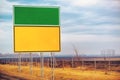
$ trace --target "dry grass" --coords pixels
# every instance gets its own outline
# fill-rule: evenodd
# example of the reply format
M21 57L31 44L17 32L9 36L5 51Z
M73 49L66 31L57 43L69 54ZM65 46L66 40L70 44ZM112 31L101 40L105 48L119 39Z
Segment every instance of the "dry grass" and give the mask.
M79 69L81 68L73 68L75 69L70 68L66 68L62 69L63 68L59 68L55 69L55 80L120 80L120 73L116 72L109 72L109 74L105 75L106 74L102 71L95 71L91 70L83 71ZM24 78L28 80L40 80L40 71L39 67L33 67L33 74L30 74L29 67L30 66L22 66L22 72L18 72L18 66L8 65L0 65L0 72L11 75L12 76L16 76ZM45 74L44 80L50 80L51 74L51 69L46 67L44 69L44 76Z

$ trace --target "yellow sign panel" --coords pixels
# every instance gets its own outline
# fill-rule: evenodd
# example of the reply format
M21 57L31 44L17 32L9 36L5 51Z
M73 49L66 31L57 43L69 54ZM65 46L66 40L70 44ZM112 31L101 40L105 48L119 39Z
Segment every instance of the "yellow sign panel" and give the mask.
M43 51L45 52L50 51L48 52L53 51L60 51L60 27L56 26L57 27L53 26L54 27L50 26L52 27L42 26L44 27L38 26L26 26L28 27L24 26L15 26L14 29L14 51L17 52L39 52Z

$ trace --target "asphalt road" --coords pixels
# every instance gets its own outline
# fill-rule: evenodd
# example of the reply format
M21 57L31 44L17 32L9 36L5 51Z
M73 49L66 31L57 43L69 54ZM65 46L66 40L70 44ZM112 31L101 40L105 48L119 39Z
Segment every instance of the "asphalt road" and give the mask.
M0 80L26 80L28 79L19 78L21 77L11 76L0 72Z

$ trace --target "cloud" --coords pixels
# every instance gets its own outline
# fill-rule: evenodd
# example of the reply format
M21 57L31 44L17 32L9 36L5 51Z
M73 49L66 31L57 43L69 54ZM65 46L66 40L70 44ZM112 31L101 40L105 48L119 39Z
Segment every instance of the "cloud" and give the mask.
M61 22L61 27L62 51L61 53L69 54L67 55L74 53L73 48L71 45L71 43L75 43L78 49L81 49L87 53L95 54L99 52L101 50L99 49L107 48L111 48L118 49L120 41L120 14L119 16L120 10L120 4L119 6L120 1L118 0L76 0L78 1L70 0L42 0L44 1L38 0L16 0L10 1L12 0L1 0L0 5L0 16L2 16L2 18L0 20L0 44L1 46L0 47L1 51L5 52L6 51L11 51L12 53L12 45L13 45L12 41L13 33L12 34L13 25L12 18L11 18L13 9L12 6L15 5L24 5L43 6L60 6L60 10L61 10L60 14Z
M90 24L84 24L84 22L81 22L74 19L70 19L68 20L64 20L62 26L61 25L62 33L74 34L78 35L82 35L87 34L85 35L89 34L94 35L99 35L97 36L102 35L106 35L119 36L120 34L120 25L119 24L111 23L110 24L105 22L100 21L102 20L98 21L96 20L96 22L93 22L90 23L89 21ZM97 23L98 23L100 24L96 24L97 21Z
M76 6L74 7L84 6L82 7L87 6L92 6L98 3L99 0L76 0L78 1L70 0L57 0L58 2L59 3L67 5L70 5L73 7ZM68 4L68 3L69 3L70 4Z
M13 30L12 26L13 27L11 22L10 21L8 22L0 22L1 26L0 27L0 39L7 40L5 39L10 39L12 36L11 37L12 33L12 28Z
M3 52L13 52L12 50L13 38L12 40L13 36L12 30L13 28L12 29L12 24L9 20L9 22L0 22L1 26L0 27L0 51Z
M70 34L65 33L65 35L63 32L62 37L62 41L65 42L99 42L97 43L102 42L119 42L120 41L120 37L113 36L109 35L101 35L97 36L99 35L93 35L89 34L85 35L87 34L82 35Z
M120 12L120 8L119 10L120 6L119 4L120 2L119 0L76 0L78 1L70 0L56 0L52 2L57 2L57 5L61 6L62 11L61 9L61 11L66 13L70 13L68 12L73 13L78 13L79 12L78 9L81 8L84 10L89 10L94 9L99 10L100 9L108 11L115 11Z
M11 21L2 21L1 23L0 21L1 27L0 25L0 29L4 30L6 32L12 31L13 27L13 22Z
M98 55L102 54L99 52L104 49L115 49L116 51L116 55L119 55L118 51L119 53L120 49L119 51L120 44L119 41L120 43L120 37L113 36L109 35L101 35L97 36L99 35L93 35L89 34L85 35L87 34L81 35L79 35L73 34L64 33L60 36L62 36L62 50L61 54L66 53L66 56L68 52L68 55L75 55L74 50L72 45L73 43L76 47L78 51L79 55L85 54L86 55Z
M109 10L118 11L120 11L120 7L119 3L120 5L120 0L101 0L104 1L104 5L100 6ZM108 5L109 5L109 6L108 7Z
M10 2L6 0L1 0L0 5L0 14L12 14L12 6L15 5L19 5L19 3L15 2Z
M114 11L115 6L111 7L108 9L107 10L107 6L109 7L111 2L113 2L115 1L110 0L112 1L104 0L99 0L98 3L96 2L93 7L92 5L90 6L91 5L87 5L83 7L85 8L81 7L76 6L78 7L75 6L77 5L71 6L72 2L73 1L73 2L77 2L77 1L70 0L70 2L67 0L68 1L64 0L66 1L61 2L63 1L57 1L62 3L58 3L61 4L61 11L62 9L61 14L62 12L61 19L61 23L63 30L64 28L63 32L67 31L71 32L69 31L73 30L71 31L76 30L79 28L79 25L81 30L81 26L83 29L83 27L88 28L87 31L88 29L89 31L89 28L92 28L90 29L91 31L92 29L91 33L94 30L96 30L96 27L98 28L98 27L102 28L100 29L104 31L109 31L106 29L111 28L110 29L112 28L114 31L114 28L115 30L114 25L116 26L117 24L119 27L120 23L120 17L119 12ZM107 28L104 29L104 28L107 25L109 25L109 27L107 26L109 28L105 29ZM68 3L71 3L71 4L66 5L64 5ZM117 4L113 3L112 5L116 5ZM106 7L102 7L102 5L106 6ZM107 5L105 4L108 4L109 2L109 6ZM81 4L83 3L79 3L77 4ZM91 0L89 1L93 2ZM105 26L103 27L100 26ZM95 27L93 26L97 26ZM118 29L119 31L119 28Z
M8 0L1 0L0 5L0 14L5 14L3 15L7 14L5 15L11 14L12 16L13 10L13 5L28 5L32 6L30 5L35 6L40 6L51 5L48 3L44 3L44 4L39 2L35 2L35 1L32 3L28 3L31 1L25 0L27 1L22 0L24 1L18 0L19 1L15 0L17 1L12 1L12 2Z
M58 4L69 6L73 7L71 8L77 7L75 8L80 7L84 7L82 8L87 7L94 7L92 6L96 7L94 6L100 7L98 6L102 7L103 6L105 8L112 9L110 8L115 8L119 9L120 7L119 2L120 4L120 1L118 0L76 0L78 1L70 0L54 0L58 2ZM68 3L69 3L69 4L68 5ZM109 5L109 6L108 7L108 5Z

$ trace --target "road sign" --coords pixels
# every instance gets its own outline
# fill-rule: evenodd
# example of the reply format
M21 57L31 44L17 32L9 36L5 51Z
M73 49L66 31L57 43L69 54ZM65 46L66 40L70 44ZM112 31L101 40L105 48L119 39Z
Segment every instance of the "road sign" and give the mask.
M59 52L60 50L60 31L59 14L59 7L48 7L40 6L42 7L36 6L14 6L14 37L14 52Z

